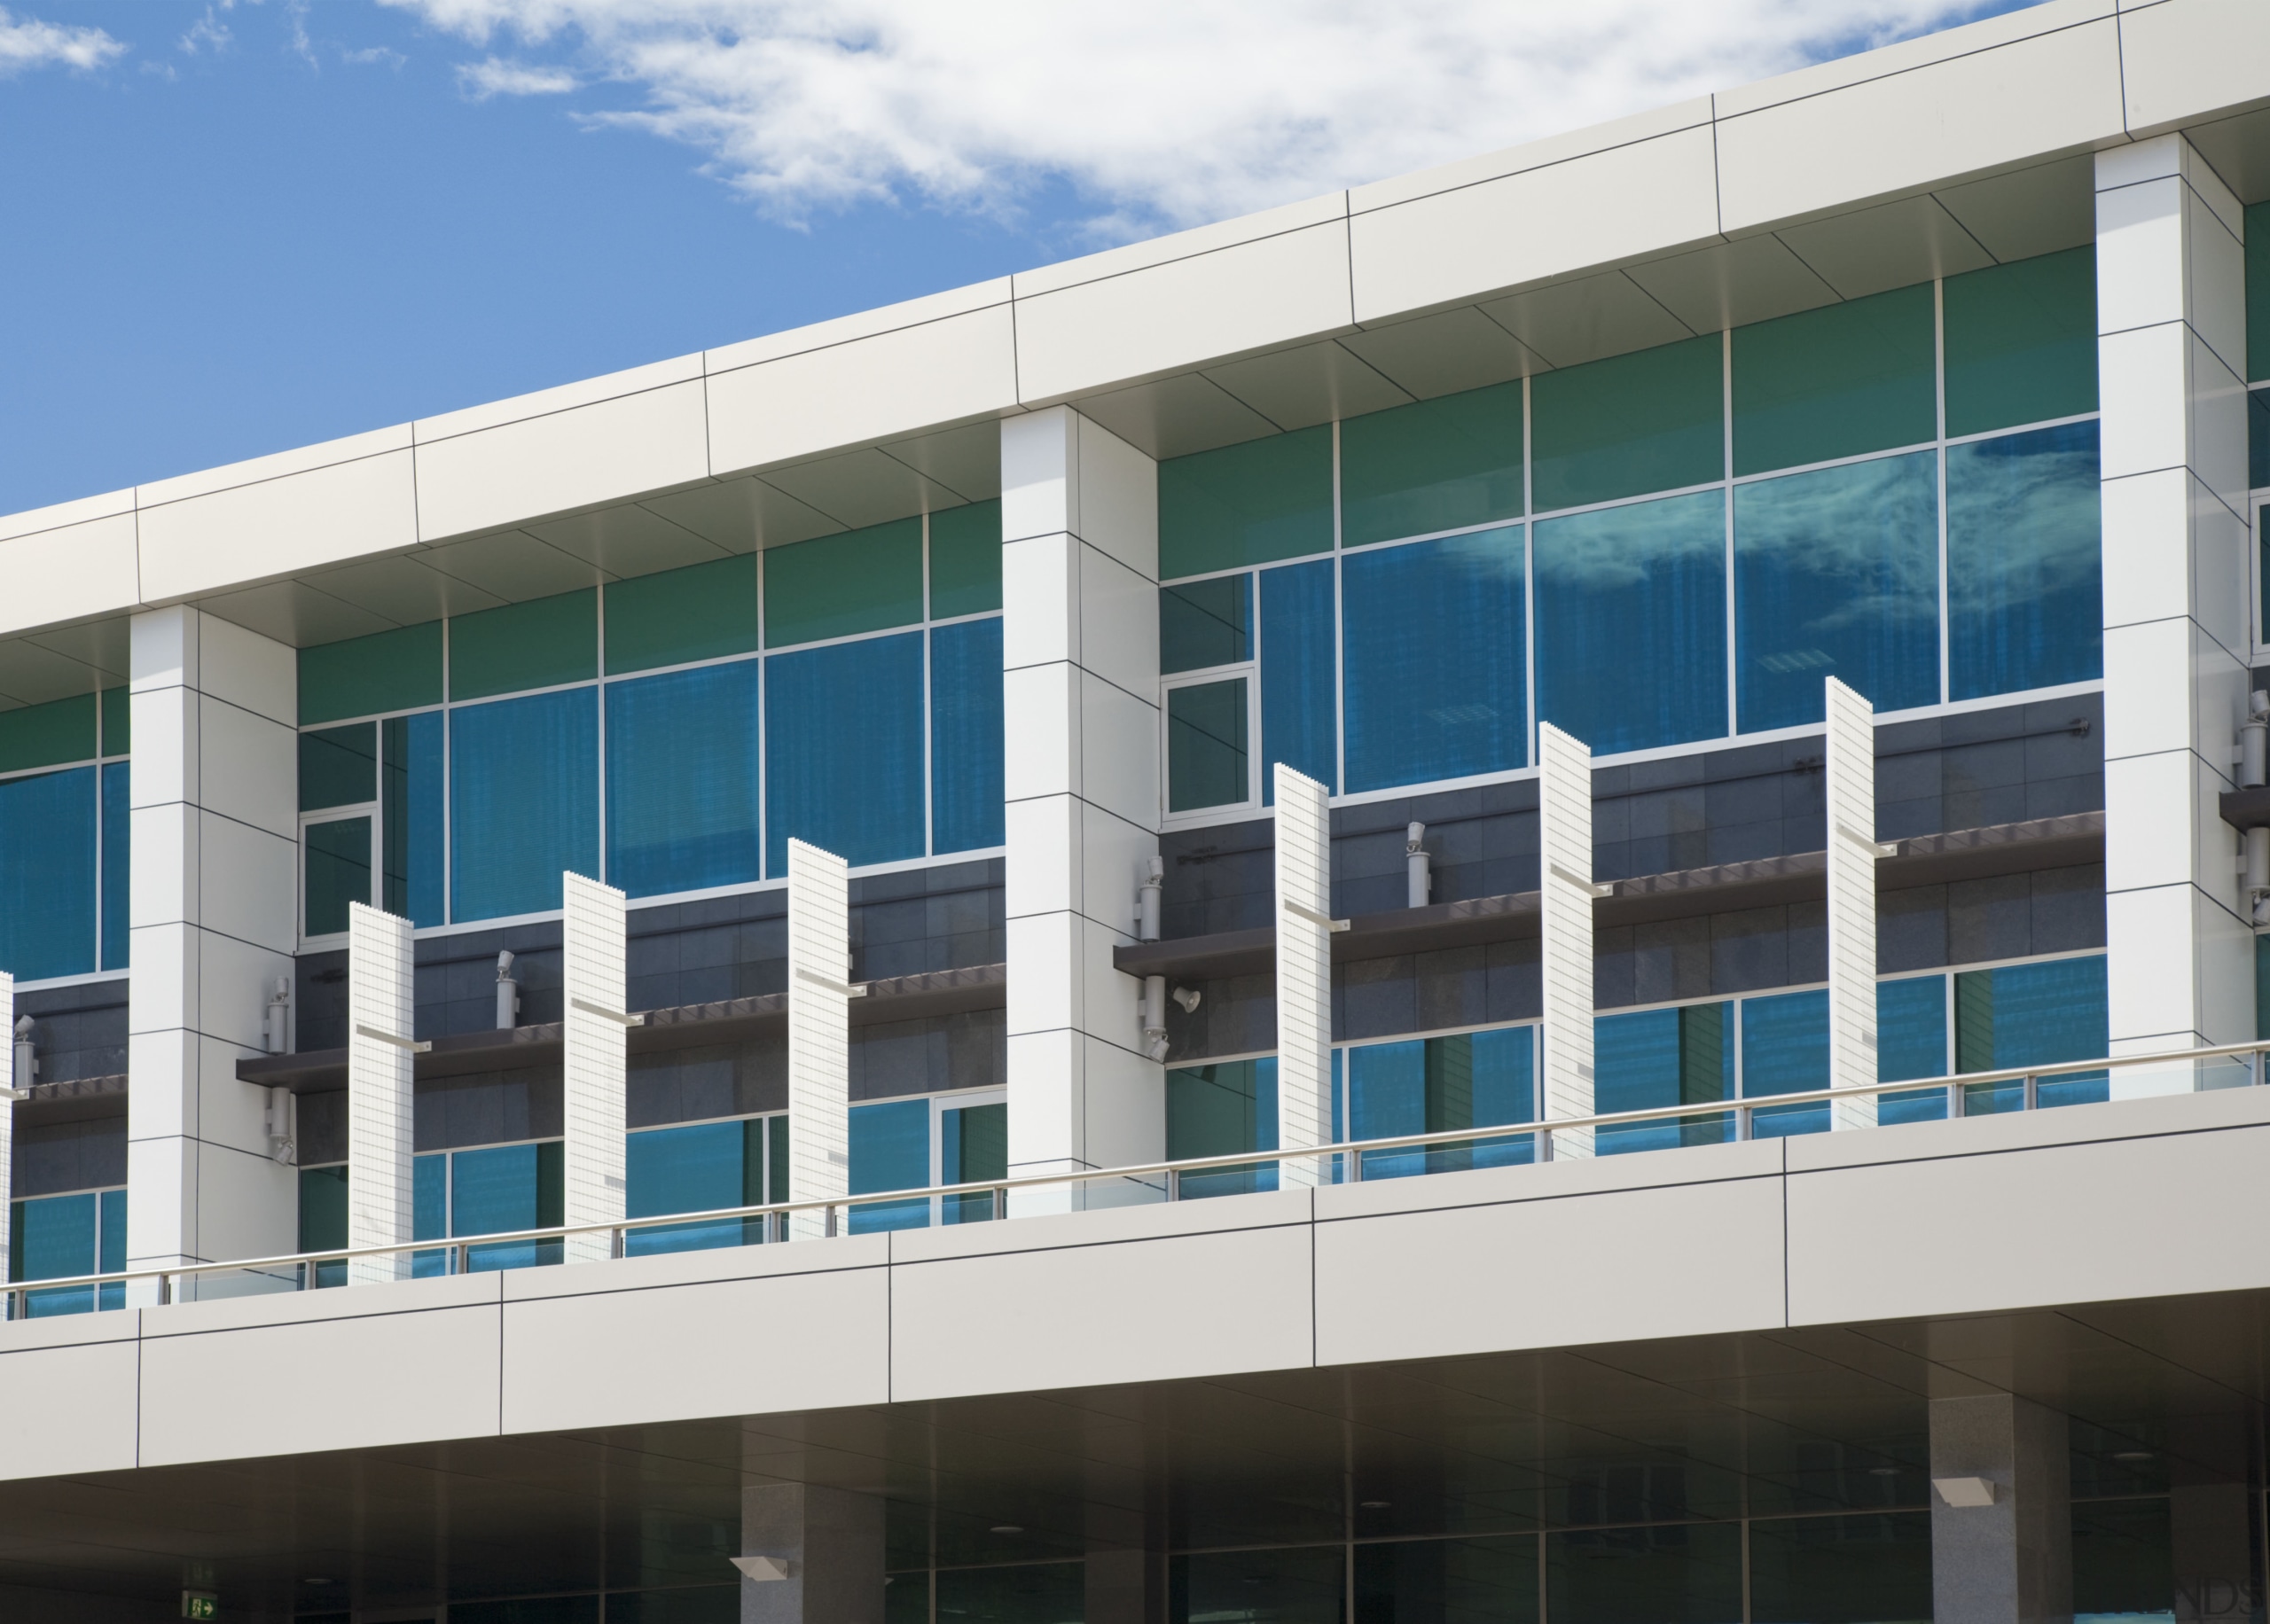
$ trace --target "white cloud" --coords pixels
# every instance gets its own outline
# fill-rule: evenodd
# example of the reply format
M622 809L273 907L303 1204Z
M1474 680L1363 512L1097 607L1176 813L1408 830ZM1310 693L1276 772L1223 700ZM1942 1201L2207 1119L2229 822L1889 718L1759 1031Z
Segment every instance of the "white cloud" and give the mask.
M59 25L32 18L19 19L0 6L0 77L38 67L61 66L86 71L103 66L124 53L129 47L98 27Z
M635 91L644 105L586 116L681 141L706 154L713 169L776 216L884 198L982 212L1009 211L1040 185L1068 184L1084 197L1100 231L1122 235L1233 215L1593 123L2004 8L1974 0L1409 0L1390 5L1345 0L1148 0L1138 5L1059 0L380 0L483 50L500 36L518 42L522 59L489 59L460 70L481 94L565 91L579 81L611 80Z

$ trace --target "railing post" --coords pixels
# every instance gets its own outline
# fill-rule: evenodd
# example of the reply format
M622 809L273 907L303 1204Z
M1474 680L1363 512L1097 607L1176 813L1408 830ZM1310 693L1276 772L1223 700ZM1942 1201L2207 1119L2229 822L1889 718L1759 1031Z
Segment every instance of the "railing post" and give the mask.
M1170 1203L1177 1202L1181 1198L1180 1192L1181 1175L1179 1169L1170 1168L1166 1170L1165 1199Z
M1965 1085L1958 1081L1947 1085L1947 1115L1950 1120L1959 1119L1965 1115Z
M837 1208L834 1203L829 1203L825 1209L824 1237L834 1238L838 1234Z
M1548 1127L1540 1127L1538 1136L1538 1151L1537 1160L1540 1163L1550 1162L1553 1159L1553 1130Z
M158 1277L158 1287L157 1291L158 1301L160 1306L169 1305L173 1300L173 1276L168 1272L160 1272Z
M1360 1150L1351 1148L1344 1153L1344 1159L1347 1169L1346 1181L1350 1183L1360 1183L1363 1179L1363 1154ZM1423 1158L1426 1153L1422 1149L1420 1155Z
M453 1272L459 1275L470 1274L470 1244L461 1243L452 1248L454 1267Z
M1736 1142L1746 1142L1754 1137L1753 1107L1740 1105L1734 1111Z
M610 1257L620 1260L626 1255L627 1236L624 1227L617 1226L610 1230Z
M2039 1093L2038 1078L2029 1074L2023 1081L2023 1109L2031 1113L2038 1108Z
M990 1191L992 1219L996 1222L1002 1222L1007 1219L1008 1191L1006 1186L997 1186Z

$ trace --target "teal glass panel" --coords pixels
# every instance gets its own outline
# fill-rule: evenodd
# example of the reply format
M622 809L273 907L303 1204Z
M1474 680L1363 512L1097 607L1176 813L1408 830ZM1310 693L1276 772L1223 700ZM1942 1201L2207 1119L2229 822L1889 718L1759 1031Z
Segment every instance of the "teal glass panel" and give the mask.
M1742 1091L1745 1099L1829 1088L1828 992L1823 989L1742 999L1740 1005L1742 1047ZM1826 1131L1830 1126L1830 1109L1826 1104L1757 1108L1752 1118L1754 1136L1761 1138Z
M1273 802L1274 764L1280 761L1334 791L1337 786L1334 583L1332 561L1319 560L1259 572L1262 660L1260 663L1264 805Z
M2098 424L2090 421L1949 447L1946 465L1949 699L1958 700L2102 677L2102 612Z
M1958 972L1953 980L1956 1070L1963 1073L2096 1058L2109 1053L2109 1019L2106 960L2102 955ZM2102 1102L2109 1097L2109 1074L2092 1071L2039 1081L2036 1101L2042 1107ZM2023 1108L2023 1082L1967 1085L1964 1105L1966 1114L1985 1114Z
M348 929L350 903L372 904L372 818L365 816L305 825L302 834L303 861L304 933L309 937L341 933Z
M1523 1026L1458 1035L1349 1047L1345 1051L1350 1138L1358 1141L1533 1121L1534 1027ZM1362 1176L1368 1180L1530 1163L1534 1158L1533 1136L1528 1135L1364 1153Z
M297 1247L302 1253L346 1248L349 1243L348 1168L343 1165L301 1168L298 1175Z
M2246 209L2245 292L2248 364L2249 381L2270 381L2270 203L2258 203Z
M1539 374L1530 379L1536 422L1531 442L1533 498L1539 512L1609 501L1715 481L1725 477L1723 342L1713 334Z
M765 647L774 648L920 623L924 617L922 520L909 519L771 550L763 554Z
M1523 516L1522 384L1517 380L1343 419L1340 426L1340 485L1342 545L1350 547L1516 519Z
M298 721L303 728L346 718L437 705L443 698L443 622L438 620L300 650L298 656Z
M1520 768L1527 763L1526 584L1523 528L1515 527L1342 555L1346 788L1354 792Z
M546 1227L560 1223L562 1148L557 1142L514 1144L450 1152L450 1230L453 1237L476 1236ZM479 1245L467 1248L466 1271L482 1272L557 1263L560 1256L560 1241L552 1239Z
M1547 1618L1592 1624L1735 1624L1742 1619L1742 1524L1724 1521L1575 1530L1546 1536Z
M760 662L751 660L703 667L607 684L607 832L608 882L635 897L754 882L762 877L759 763Z
M1888 1081L1948 1075L1946 981L1941 974L1880 981L1877 987L1878 1081ZM1945 1089L1927 1089L1910 1093L1879 1097L1878 1119L1880 1124L1941 1120L1946 1113Z
M1007 1177L1007 1105L998 1103L942 1108L939 1114L941 1183L968 1183ZM950 1223L990 1221L994 1215L994 1200L990 1192L975 1192L942 1199L943 1222Z
M2257 1040L2270 1038L2270 936L2258 935L2255 939L2255 993L2257 1003Z
M1530 1534L1491 1538L1409 1540L1358 1543L1353 1549L1354 1589L1353 1624L1532 1624L1538 1613L1538 1542Z
M930 1101L914 1097L854 1106L849 1113L848 1144L849 1162L848 1192L854 1196L927 1187L930 1184ZM854 1234L928 1227L931 1205L927 1198L908 1200L862 1204L849 1208L849 1229Z
M796 838L840 855L855 866L924 855L924 636L919 632L826 646L765 660L767 873L785 873L787 839Z
M1169 580L1330 550L1334 545L1332 429L1326 425L1160 462L1158 465L1160 577Z
M1003 675L1003 621L998 617L934 628L930 633L931 811L933 854L943 854L996 847L1005 842L1005 722Z
M128 1191L122 1188L98 1192L98 1251L97 1272L107 1273L122 1272L126 1267Z
M98 754L98 698L90 693L0 712L0 772L10 772L93 759Z
M1169 1624L1345 1624L1347 1548L1337 1544L1329 1546L1195 1552L1170 1558Z
M595 875L599 860L597 691L587 687L452 709L450 714L450 804L452 823L451 917L460 923L560 907L562 871Z
M106 758L126 756L130 751L131 716L130 691L126 685L102 690L99 696L99 744L101 755Z
M1083 1624L1086 1617L1085 1563L1072 1561L939 1570L936 1573L936 1617L955 1624ZM921 1574L895 1577L890 1589L920 1582ZM907 1620L907 1624L932 1624L928 1611Z
M1749 1526L1751 1597L1750 1624L1927 1624L1933 1617L1930 1512L1922 1511L1753 1520Z
M1947 435L1961 436L2094 411L2098 406L2097 310L2094 247L2084 246L1950 277L1944 284L1945 396Z
M1937 430L1934 290L1924 283L1736 329L1733 332L1734 473L1741 476L1930 441Z
M1735 1089L1734 1024L1731 1003L1718 1003L1595 1017L1595 1107L1602 1114L1732 1099ZM1604 1128L1595 1133L1595 1152L1601 1155L1722 1142L1732 1136L1732 1123L1723 1113Z
M1939 697L1937 457L1927 451L1741 485L1734 488L1735 602L1739 726L1742 732L1818 723L1824 719L1824 678L1835 675L1883 712L1933 704Z
M522 691L589 681L598 675L598 597L594 588L452 617L448 623L449 690L451 701L463 701Z
M0 780L0 968L24 980L88 973L97 966L98 860L97 817L98 768L90 766Z
M1719 492L1710 491L1546 520L1536 526L1536 575L1539 715L1604 754L1721 737L1726 732L1725 502Z
M15 1204L16 1226L22 1232L18 1258L12 1266L12 1279L27 1282L97 1273L98 1205L96 1193L87 1192L27 1199Z
M421 928L445 924L444 713L429 711L386 722L382 730L386 906Z
M1275 1058L1272 1057L1171 1069L1167 1074L1167 1156L1172 1160L1272 1150L1277 1147L1279 1126ZM1181 1177L1180 1196L1186 1199L1277 1189L1277 1167L1270 1164L1188 1173Z
M1252 577L1249 572L1162 587L1159 603L1162 675L1241 663L1251 657L1252 615L1251 611Z
M334 728L303 731L298 735L299 810L309 811L368 803L379 799L377 785L378 728L376 722L364 722Z
M445 1153L432 1153L413 1158L412 1239L419 1241L448 1238L449 1156ZM449 1253L439 1249L412 1254L411 1266L412 1277L427 1277L450 1273Z
M1178 812L1244 802L1249 798L1248 683L1241 677L1226 681L1174 688L1167 692L1169 810Z
M929 607L932 620L999 611L1002 607L1002 567L1003 527L1001 502L996 498L932 513L929 517Z
M748 553L610 583L605 589L605 662L607 674L619 675L755 652L759 649L757 555Z
M2270 390L2257 388L2248 394L2250 488L2256 490L2270 488Z
M106 971L129 967L129 902L130 892L130 761L118 761L106 763L101 769L100 894L101 898L101 968Z
M626 1216L635 1218L716 1210L752 1204L748 1195L749 1122L732 1120L644 1130L625 1136ZM722 1221L630 1230L625 1236L626 1256L752 1245L762 1238L762 1219Z

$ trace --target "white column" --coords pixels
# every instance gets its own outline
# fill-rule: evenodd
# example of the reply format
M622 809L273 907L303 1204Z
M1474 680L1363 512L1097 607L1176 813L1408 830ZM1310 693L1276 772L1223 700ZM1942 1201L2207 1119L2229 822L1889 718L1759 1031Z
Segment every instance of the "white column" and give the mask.
M397 1245L413 1239L414 1070L414 959L411 922L359 903L348 904L348 1245L356 1248ZM363 1284L403 1278L410 1271L406 1253L353 1261L348 1271L351 1284Z
M1280 1148L1292 1151L1331 1143L1331 919L1329 806L1327 788L1280 762L1273 766L1275 811L1277 1073ZM1326 1170L1318 1159L1299 1159L1280 1163L1280 1188L1314 1185Z
M849 973L850 958L847 863L841 858L792 838L788 842L788 1090L790 1198L798 1201L838 1199L848 1192ZM817 1238L827 1233L824 1212L796 1213L789 1230L794 1239Z
M1139 981L1113 968L1112 949L1131 941L1142 864L1155 854L1162 799L1156 593L1157 504L1155 463L1068 408L1057 407L1003 422L1007 1022L1009 1173L1017 1176L1156 1160L1164 1155L1164 1068L1145 1054ZM1019 1194L1013 1212L1155 1198L1150 1186L1114 1191L1084 1186Z
M10 1057L4 1088L0 1086L0 1274L4 1274L11 1240L12 1209L12 1105L20 1090L28 1088L31 1079L16 1074L14 1065L14 992L12 973L0 971L0 1033L5 1034Z
M1589 747L1551 724L1539 723L1540 891L1542 1000L1541 1118L1546 1120L1589 1116L1595 1111L1593 904L1601 889L1592 882L1592 792ZM1555 1159L1582 1159L1593 1154L1593 1131L1584 1128L1554 1133L1551 1149Z
M1827 909L1830 1066L1829 1087L1865 1087L1877 1081L1875 863L1885 850L1875 839L1874 725L1871 702L1833 676L1826 679L1825 791L1827 832ZM1830 1114L1836 1128L1875 1127L1878 1120L1877 1101L1872 1096L1836 1101Z
M571 1225L621 1223L625 1213L625 1155L627 1064L626 894L579 874L563 872L564 1223ZM605 1233L571 1238L563 1251L568 1261L596 1261L612 1256L612 1238Z
M297 938L296 655L292 648L184 605L134 615L130 626L131 715L135 746L131 810L128 1266L137 1268L290 1253L296 1243L296 1175L270 1157L267 1091L236 1079L237 1060L263 1052L267 999L277 978L290 976ZM240 1290L245 1282L211 1280L207 1291Z
M2216 794L2232 785L2231 751L2246 702L2248 645L2243 212L2232 194L2182 137L2171 135L2099 153L2095 159L2102 516L2110 1036L2115 1055L2241 1042L2253 1036L2252 947L2235 865L2239 839L2217 816ZM2188 1069L2166 1074L2115 1074L2114 1096L2192 1088Z

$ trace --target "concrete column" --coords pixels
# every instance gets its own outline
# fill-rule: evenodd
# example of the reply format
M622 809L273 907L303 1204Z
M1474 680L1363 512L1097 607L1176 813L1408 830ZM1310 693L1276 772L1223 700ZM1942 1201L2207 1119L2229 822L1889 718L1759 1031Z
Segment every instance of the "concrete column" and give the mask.
M414 1055L415 972L412 930L410 921L358 903L348 904L348 1246L355 1248L395 1245L414 1238ZM351 1284L375 1284L408 1277L409 1258L400 1254L355 1261L348 1270Z
M1588 746L1549 723L1539 723L1540 899L1543 1002L1540 1116L1544 1120L1589 1116L1594 1113L1593 903L1600 891L1591 879L1593 854L1591 768ZM1582 1159L1593 1154L1593 1130L1585 1128L1554 1133L1551 1151L1557 1159Z
M1158 1624L1167 1613L1167 1562L1164 1553L1141 1548L1100 1549L1092 1546L1085 1554L1084 1624Z
M1278 1099L1278 1146L1288 1152L1331 1143L1331 899L1329 806L1327 788L1281 763L1274 763ZM1316 1158L1283 1160L1279 1166L1280 1188L1315 1185L1328 1169Z
M130 1269L288 1253L296 1244L296 1175L271 1156L267 1091L236 1079L236 1061L262 1052L267 997L276 979L290 976L297 938L296 655L292 648L184 605L136 614L130 627L131 714L135 750L130 805L129 1189L128 1263Z
M2058 1624L2072 1616L2069 1443L2066 1417L2038 1404L2007 1394L1930 1400L1929 1409L1934 1624Z
M564 1222L569 1225L620 1223L626 1212L625 1153L627 1069L627 900L624 893L578 874L566 871L563 875L563 953ZM570 1262L601 1260L612 1256L612 1237L598 1234L570 1238L563 1253Z
M1873 706L1864 698L1833 676L1826 679L1827 725L1824 769L1827 822L1827 909L1831 1087L1872 1085L1877 1079L1875 863L1883 852L1875 839ZM1839 1129L1876 1126L1878 1104L1873 1097L1836 1101L1831 1114L1833 1126Z
M2110 1037L2116 1055L2242 1042L2253 1036L2251 940L2235 865L2239 837L2217 815L2216 794L2232 785L2233 740L2246 707L2248 628L2243 212L2230 191L2180 135L2101 152L2095 159L2102 504ZM2191 1089L2196 1081L2188 1069L2167 1074L2115 1074L2114 1096Z
M792 838L788 842L788 1089L790 1199L837 1200L848 1192L849 935L848 870L844 859ZM818 1238L829 1232L823 1210L794 1213L789 1228L792 1239Z
M1002 426L1009 1174L1019 1176L1156 1160L1164 1153L1163 1067L1146 1055L1139 980L1113 968L1112 949L1132 941L1137 889L1147 859L1155 855L1162 796L1157 625L1157 499L1155 462L1066 407L1005 420ZM1119 1191L1067 1186L1062 1191L1020 1192L1014 1212L1155 1198L1149 1186Z
M742 1491L742 1542L741 1624L882 1624L885 1598L885 1531L883 1501L874 1496L796 1483L746 1486Z

